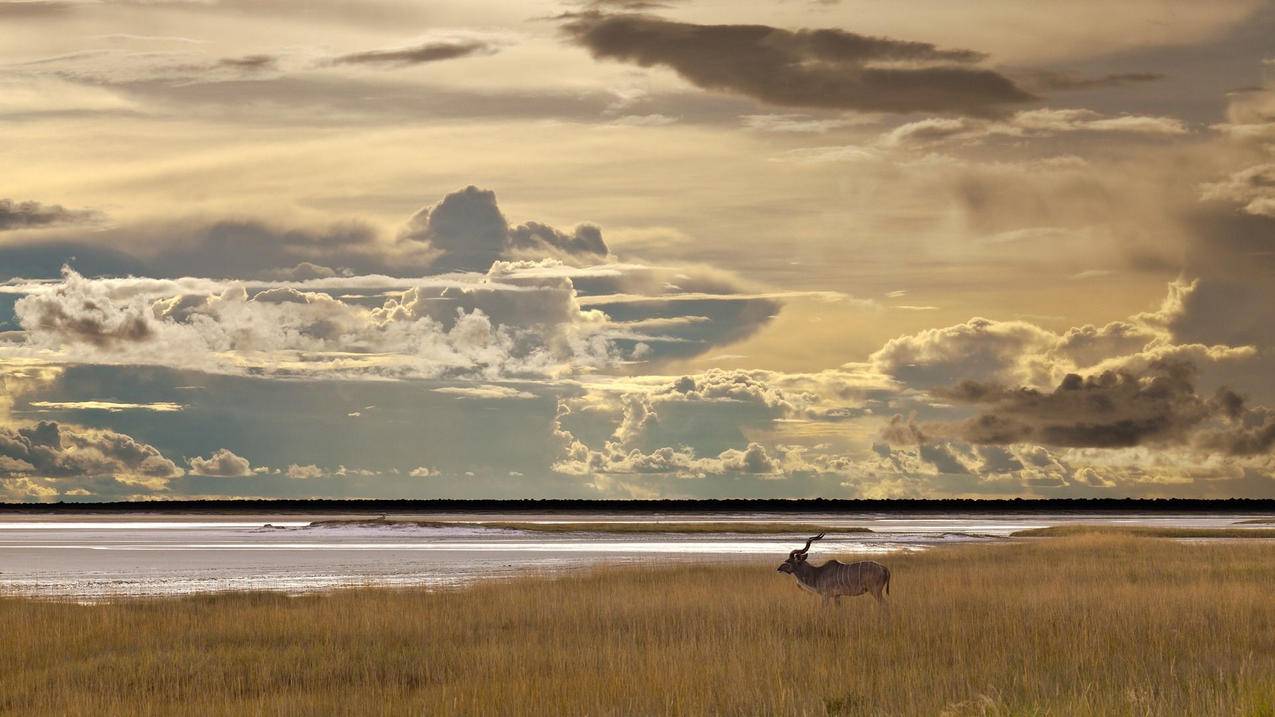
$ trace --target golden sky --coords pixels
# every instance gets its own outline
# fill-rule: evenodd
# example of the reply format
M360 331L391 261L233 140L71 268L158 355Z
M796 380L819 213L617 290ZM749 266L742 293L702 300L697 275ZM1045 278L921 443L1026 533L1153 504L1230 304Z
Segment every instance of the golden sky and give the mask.
M1275 6L1257 1L975 2L604 0L513 2L226 0L0 0L0 495L9 500L101 500L217 496L504 497L1275 496L1274 290L1275 238Z

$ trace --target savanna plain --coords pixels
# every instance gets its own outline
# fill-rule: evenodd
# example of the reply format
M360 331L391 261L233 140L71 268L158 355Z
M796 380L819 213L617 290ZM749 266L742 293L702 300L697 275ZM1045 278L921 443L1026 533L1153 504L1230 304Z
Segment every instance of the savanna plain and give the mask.
M1142 535L1081 533L947 548L883 557L893 573L888 616L865 596L826 607L767 563L647 565L486 582L462 589L436 591L358 588L298 596L250 593L81 604L13 598L0 600L0 713L12 715L271 715L532 714L581 715L1275 715L1275 543L1259 540L1178 541Z

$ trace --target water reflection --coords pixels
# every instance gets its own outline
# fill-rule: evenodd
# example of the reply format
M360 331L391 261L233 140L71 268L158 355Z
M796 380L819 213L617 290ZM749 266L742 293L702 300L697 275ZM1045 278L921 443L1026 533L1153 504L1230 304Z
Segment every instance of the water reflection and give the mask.
M307 516L210 518L114 519L93 517L30 521L6 517L0 521L0 593L63 599L101 599L116 596L158 596L237 590L317 591L356 585L446 587L528 573L546 573L620 563L781 559L803 535L541 532L492 529L466 525L437 528L394 526L309 527ZM758 520L871 528L871 533L830 534L813 552L822 557L924 550L940 544L999 541L1015 530L1073 521L1207 527L1228 525L1245 516L1155 516L1011 515L1004 516L766 515L713 515L715 522ZM482 516L481 520L571 522L560 516ZM631 516L571 516L578 522L635 522ZM473 514L430 516L431 521L477 521ZM642 520L696 521L703 517L669 515Z

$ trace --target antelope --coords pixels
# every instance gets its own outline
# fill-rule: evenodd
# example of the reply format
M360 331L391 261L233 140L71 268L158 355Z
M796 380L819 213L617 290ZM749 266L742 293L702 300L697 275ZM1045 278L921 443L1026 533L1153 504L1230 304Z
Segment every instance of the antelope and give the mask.
M821 533L808 539L804 547L790 552L788 559L777 568L778 572L792 574L801 588L821 596L825 605L838 601L841 596L857 596L868 592L882 608L889 608L882 593L888 594L891 574L888 568L874 561L864 561L847 564L832 559L817 567L807 562L807 554L813 542L822 539L825 534Z

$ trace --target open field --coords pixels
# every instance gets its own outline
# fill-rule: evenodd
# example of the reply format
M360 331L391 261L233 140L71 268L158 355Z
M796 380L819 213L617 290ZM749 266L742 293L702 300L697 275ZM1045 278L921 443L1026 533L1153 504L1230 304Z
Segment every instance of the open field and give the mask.
M1169 538L1249 538L1254 539L1275 538L1275 529L1249 528L1190 528L1158 526L1092 525L1076 524L1068 524L1021 530L1011 533L1011 537L1018 538L1083 536L1084 535L1120 535L1142 537Z
M1275 544L1244 542L1190 544L1115 536L1087 536L1035 542L964 546L891 557L893 617L886 621L867 597L826 609L768 564L608 569L585 574L484 583L462 591L431 592L360 589L292 598L276 594L244 594L84 605L0 599L0 713L25 715L482 714L1107 715L1275 715Z
M724 522L716 521L576 522L485 521L450 521L395 519L332 519L311 522L311 527L376 527L391 526L437 528L484 528L554 533L582 532L624 534L653 533L688 534L707 534L730 533L745 534L834 533L838 534L869 533L874 531L864 527L821 525L812 523L749 521Z

